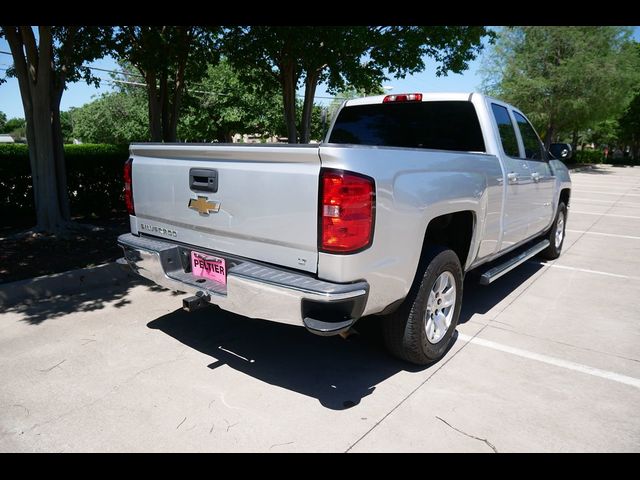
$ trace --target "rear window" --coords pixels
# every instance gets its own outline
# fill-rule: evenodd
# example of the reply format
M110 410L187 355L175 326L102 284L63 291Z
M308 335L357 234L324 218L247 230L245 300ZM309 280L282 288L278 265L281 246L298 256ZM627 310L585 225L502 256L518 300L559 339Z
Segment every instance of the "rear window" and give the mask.
M329 143L385 146L483 152L485 147L477 114L473 105L466 101L432 101L428 102L404 103L393 103L350 106L342 109L335 123L329 139Z

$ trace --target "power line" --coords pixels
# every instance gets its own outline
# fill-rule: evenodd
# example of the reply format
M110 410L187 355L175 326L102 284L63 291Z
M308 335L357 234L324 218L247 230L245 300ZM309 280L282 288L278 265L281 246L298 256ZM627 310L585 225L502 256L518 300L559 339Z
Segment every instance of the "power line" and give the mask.
M97 67L87 66L87 68L94 70L126 76L130 76L144 78L144 76L142 75L129 72L105 69ZM330 96L324 96L314 95L314 99L342 100L346 100L346 97ZM130 82L113 79L114 83L115 82L140 86L146 86L146 83ZM191 90L190 91L197 93L226 96L231 96L228 94L224 94L216 92L210 92ZM203 84L194 82L193 85L204 87ZM11 52L0 51L0 53L11 55ZM299 98L304 98L304 95L295 94ZM109 82L108 80L100 78L101 81Z

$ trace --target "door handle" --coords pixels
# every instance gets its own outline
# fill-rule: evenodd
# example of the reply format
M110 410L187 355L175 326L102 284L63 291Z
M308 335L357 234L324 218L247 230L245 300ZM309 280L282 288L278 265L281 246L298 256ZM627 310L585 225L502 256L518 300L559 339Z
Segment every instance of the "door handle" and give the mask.
M531 175L532 178L534 182L539 182L541 177L540 178L540 174L536 172L533 172Z
M507 174L508 182L511 184L517 184L518 182L518 174L514 172L511 172Z

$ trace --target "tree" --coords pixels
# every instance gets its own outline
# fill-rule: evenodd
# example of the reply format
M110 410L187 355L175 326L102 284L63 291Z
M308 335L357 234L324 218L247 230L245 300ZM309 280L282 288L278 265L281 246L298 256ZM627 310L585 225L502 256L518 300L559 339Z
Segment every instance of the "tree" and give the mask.
M134 66L144 78L147 90L151 141L175 142L183 94L187 83L197 81L205 74L208 63L216 61L217 53L215 43L216 30L192 26L121 26L116 29L114 50L119 60L127 62Z
M559 134L572 135L575 148L578 132L621 113L630 99L630 92L638 80L639 63L630 39L631 30L625 27L603 26L563 27L555 26L549 27L529 26L502 29L490 55L485 59L483 70L483 89L488 93L516 105L526 113L538 129L543 132L547 148Z
M0 111L0 133L6 133L5 131L5 127L7 120L6 114L4 112Z
M256 26L231 28L226 31L223 43L225 53L236 68L241 69L250 65L262 70L266 81L274 81L280 86L283 98L283 107L289 143L298 142L296 103L296 90L302 80L305 88L299 141L309 142L311 115L316 88L319 83L326 83L331 91L343 88L348 83L360 88L368 88L387 79L387 72L397 78L423 70L425 66L423 57L430 56L441 62L437 74L444 74L448 71L462 71L481 49L481 38L489 32L483 27L419 27L405 26L383 27L293 27Z
M334 98L327 108L327 123L333 119L333 117L341 106L344 101L349 99L367 96L378 95L385 93L385 91L381 84L380 84L368 89L364 89L362 88L358 89L348 84L344 89L337 91Z
M637 161L640 157L640 93L638 91L626 110L618 121L619 129L619 138L630 146L633 159Z
M72 137L77 138L86 143L96 143L127 144L132 142L149 140L149 127L147 101L145 90L139 86L132 89L124 89L120 91L106 93L89 103L70 111L73 124Z
M256 78L261 73L254 70L245 71L242 78L225 58L216 65L210 65L206 75L194 89L185 95L185 109L178 127L179 139L189 141L208 141L231 142L234 134L259 134L263 136L279 135L284 133L282 117L282 101L276 88L257 90L254 86L260 83Z
M21 118L11 118L6 122L3 133L9 134L16 139L22 139L26 138L26 123L25 119Z
M69 111L61 111L60 114L60 120L61 130L63 142L65 144L73 143L73 122L71 114Z
M98 80L84 64L102 56L111 33L111 27L95 27L69 26L65 27L37 26L37 35L30 26L1 26L1 32L7 39L14 61L11 73L17 77L26 119L26 130L36 210L37 224L34 230L49 233L60 233L71 226L67 189L60 110L60 102L67 83L83 79L97 84Z

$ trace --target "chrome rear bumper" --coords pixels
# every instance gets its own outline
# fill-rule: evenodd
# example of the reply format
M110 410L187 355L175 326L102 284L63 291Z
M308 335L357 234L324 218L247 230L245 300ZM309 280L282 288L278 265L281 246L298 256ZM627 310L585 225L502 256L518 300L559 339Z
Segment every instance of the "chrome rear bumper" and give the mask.
M314 333L322 335L333 335L347 330L361 315L366 304L369 287L366 281L346 284L338 284L316 279L309 275L255 263L250 260L196 247L194 250L224 258L227 265L227 286L191 275L189 266L191 247L153 238L125 234L118 237L118 244L124 249L124 261L138 274L166 288L210 297L210 302L225 310L252 318L259 318L286 324L304 326Z

